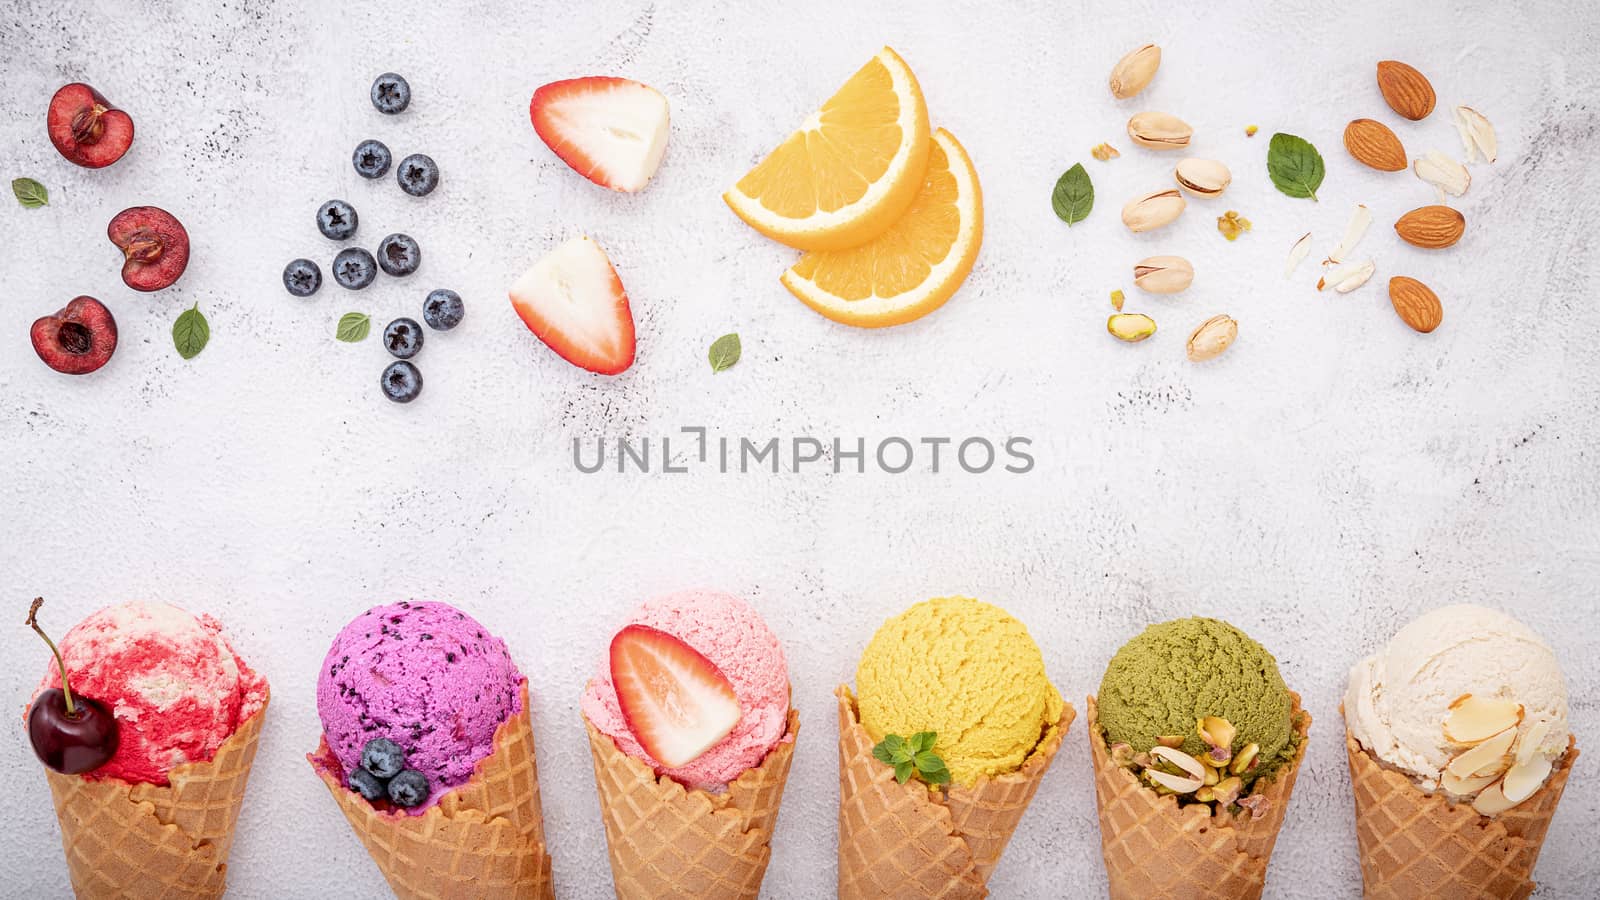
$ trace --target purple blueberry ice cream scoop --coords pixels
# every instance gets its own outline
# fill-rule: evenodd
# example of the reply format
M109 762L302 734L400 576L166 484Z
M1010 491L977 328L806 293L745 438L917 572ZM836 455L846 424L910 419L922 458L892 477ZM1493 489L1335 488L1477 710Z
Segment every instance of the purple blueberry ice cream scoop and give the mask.
M404 602L372 608L351 621L335 638L318 676L317 705L327 743L346 774L360 765L363 746L374 738L388 738L404 749L406 768L419 770L429 779L430 796L409 812L418 814L435 804L444 793L468 781L477 763L492 752L495 731L501 723L521 710L520 687L524 679L511 660L504 642L488 633L475 619L447 604L432 602Z

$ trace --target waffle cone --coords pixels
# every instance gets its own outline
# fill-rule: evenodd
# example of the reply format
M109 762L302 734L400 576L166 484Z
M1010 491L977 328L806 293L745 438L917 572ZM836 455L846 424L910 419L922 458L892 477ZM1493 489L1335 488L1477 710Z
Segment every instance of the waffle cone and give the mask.
M498 727L491 754L479 762L469 782L443 794L438 803L420 815L377 808L345 785L339 764L324 740L317 752L308 758L400 900L455 900L466 896L486 900L553 900L551 862L544 840L534 742L531 730L526 682L521 687L521 710Z
M918 782L896 783L893 769L872 756L873 741L860 722L855 700L845 685L835 691L839 701L840 806L838 895L841 900L884 898L959 900L987 897L987 882L1050 765L1075 714L1070 704L1035 752L1017 772L980 780L972 787L953 786L941 793Z
M1573 740L1544 785L1530 799L1494 817L1483 817L1466 804L1453 804L1441 795L1425 793L1402 773L1383 766L1346 731L1346 747L1352 782L1365 897L1369 900L1447 898L1454 900L1495 900L1530 897L1535 886L1531 876L1544 839L1578 753Z
M1304 759L1310 716L1301 708L1299 696L1291 691L1293 723L1301 739L1297 758L1257 789L1269 802L1261 818L1212 811L1208 804L1179 804L1175 795L1160 795L1129 770L1112 762L1098 722L1095 697L1088 697L1090 747L1094 769L1102 847L1112 900L1167 898L1174 900L1248 900L1262 896L1269 859L1288 806L1299 768Z
M626 754L585 719L606 835L616 897L620 900L753 900L758 897L771 854L771 841L792 760L799 723L797 710L790 709L786 735L759 765L743 773L720 794L686 787L668 776L657 776L650 766Z
M262 708L245 721L224 741L211 761L183 764L169 772L169 785L134 784L118 779L94 780L47 771L73 888L79 900L161 898L188 900L222 897L226 887L226 865L240 808L261 733L267 702L264 698Z

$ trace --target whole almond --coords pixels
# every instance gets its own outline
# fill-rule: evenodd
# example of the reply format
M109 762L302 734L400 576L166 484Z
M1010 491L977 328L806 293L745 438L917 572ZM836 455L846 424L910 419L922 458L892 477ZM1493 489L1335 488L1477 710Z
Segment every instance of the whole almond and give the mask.
M1387 60L1377 63L1377 80L1380 91L1391 108L1402 117L1415 121L1425 118L1435 109L1436 94L1428 79L1412 66L1398 61Z
M1432 205L1412 210L1401 217L1394 226L1399 236L1408 243L1424 249L1440 249L1454 245L1463 235L1466 225L1464 217L1460 212L1448 206Z
M1147 87L1156 73L1161 61L1161 49L1155 44L1146 44L1129 52L1116 64L1111 73L1109 81L1110 89L1116 99L1125 99L1135 96Z
M1148 148L1162 150L1181 149L1188 146L1193 130L1187 123L1175 116L1160 112L1148 111L1139 113L1131 117L1127 125L1128 134L1135 143Z
M1178 293L1188 288L1193 282L1194 272L1192 264L1187 260L1178 256L1154 256L1139 261L1134 268L1134 282L1136 286L1150 293L1167 294Z
M1186 202L1177 188L1170 188L1135 198L1123 207L1121 215L1124 224L1135 233L1149 231L1169 224L1177 219L1186 207Z
M1420 333L1430 333L1442 323L1442 306L1436 294L1419 280L1403 276L1394 276L1389 283L1389 292L1392 305L1397 314L1409 327Z
M1404 170L1408 164L1407 154L1402 143L1392 130L1376 120L1363 118L1354 120L1348 124L1344 133L1344 143L1349 153L1358 161L1377 170L1393 172Z
M1200 362L1212 359L1220 355L1229 348L1237 336L1238 329L1237 322L1228 315L1217 315L1207 320L1197 327L1188 340L1186 347L1187 356L1191 361Z

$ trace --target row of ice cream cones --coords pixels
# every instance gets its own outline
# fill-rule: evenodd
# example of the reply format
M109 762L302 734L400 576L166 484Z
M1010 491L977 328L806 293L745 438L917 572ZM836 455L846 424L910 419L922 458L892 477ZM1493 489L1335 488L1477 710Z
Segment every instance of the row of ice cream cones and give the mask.
M1043 677L1039 651L1020 624L996 607L959 597L918 604L886 624L863 655L856 685L836 689L839 772L837 895L841 898L981 898L1077 715ZM584 716L616 894L620 898L751 899L760 895L800 725L783 673L781 702L737 654L782 651L747 604L725 595L697 592L646 603L619 633L666 641L645 650L675 652L677 640L733 676L724 684L740 701L741 718L689 760L673 760L639 708L616 645L585 693ZM1112 898L1251 898L1263 895L1270 858L1307 751L1311 717L1285 687L1282 757L1244 789L1222 798L1216 776L1251 770L1221 757L1202 790L1182 789L1184 749L1195 745L1190 735L1161 735L1138 751L1125 740L1142 684L1117 673L1154 647L1176 660L1175 642L1249 640L1216 620L1182 620L1153 627L1121 650L1085 711L1104 859ZM308 760L397 896L404 898L552 898L557 894L542 813L527 685L504 657L513 697L464 775L416 804L367 797L350 777L353 768L380 769L367 755L349 756L337 713L324 708L324 741ZM219 898L225 890L229 849L266 712L265 682L259 699L210 757L173 766L164 785L49 771L72 884L79 897ZM1532 871L1578 752L1570 735L1539 789L1513 807L1487 816L1442 789L1429 789L1373 746L1372 726L1347 708L1346 744L1366 897L1529 897ZM329 653L329 697L345 695L351 656L381 659L423 634L445 654L504 649L471 618L444 604L398 604L369 611L350 625ZM882 679L905 677L919 657L929 664L910 674L922 693L981 692L996 679L1027 708L1024 744L961 744L988 726L972 723L959 741L929 738L899 756L898 734L934 715ZM1253 760L1275 728L1236 710L1239 729L1220 717L1199 717L1198 733L1208 752L1237 750L1234 761ZM764 702L782 716L754 746L730 748ZM692 721L696 673L668 655L652 676L678 679ZM961 666L944 666L941 634L960 647ZM1247 670L1261 663L1246 650L1209 646L1207 653L1247 658ZM938 681L975 668L981 678L960 685ZM482 644L451 644L450 626ZM81 665L68 636L65 667ZM425 765L421 742L410 749L412 764Z

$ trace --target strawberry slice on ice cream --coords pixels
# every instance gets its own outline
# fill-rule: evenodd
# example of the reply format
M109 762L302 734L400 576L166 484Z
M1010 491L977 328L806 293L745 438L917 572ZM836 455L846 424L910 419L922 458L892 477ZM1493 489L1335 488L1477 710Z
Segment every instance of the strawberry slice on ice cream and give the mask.
M520 318L537 337L565 360L588 371L609 375L620 374L633 364L636 348L634 323L626 291L606 254L594 240L582 235L557 247L524 273L510 289L510 299Z
M536 90L530 105L530 118L539 137L569 166L598 185L622 192L635 192L644 188L657 169L665 150L669 127L668 102L659 91L635 81L613 77L591 76L548 83Z
M610 645L610 671L622 714L642 747L663 765L675 768L691 762L722 741L740 721L741 708L732 685L716 665L687 644L668 633L646 625L634 624L621 629Z

